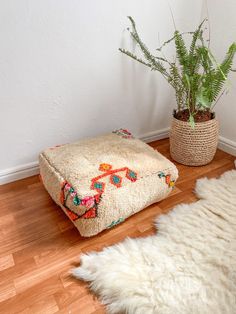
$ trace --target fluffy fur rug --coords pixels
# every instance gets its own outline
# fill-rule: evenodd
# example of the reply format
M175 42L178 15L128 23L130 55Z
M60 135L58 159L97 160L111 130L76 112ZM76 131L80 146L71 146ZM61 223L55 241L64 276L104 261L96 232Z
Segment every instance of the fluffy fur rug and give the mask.
M136 239L127 239L122 243L106 248L101 252L81 256L81 266L73 270L73 274L78 278L90 282L90 289L97 294L103 303L107 304L108 313L149 314L153 313L164 314L232 314L236 313L236 170L228 171L218 179L201 179L197 181L196 192L200 200L190 205L182 204L175 207L169 214L160 216L156 222L158 233L154 236Z

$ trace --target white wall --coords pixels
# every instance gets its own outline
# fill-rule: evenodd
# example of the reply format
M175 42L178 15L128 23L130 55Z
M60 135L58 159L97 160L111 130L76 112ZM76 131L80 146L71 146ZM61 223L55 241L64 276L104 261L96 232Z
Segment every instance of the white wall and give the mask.
M211 47L212 51L216 56L218 61L222 61L229 46L232 42L236 42L236 21L235 17L236 7L236 0L207 0L208 3L204 2L202 15L206 16L206 9L208 5L209 19L211 28ZM217 116L220 121L220 132L221 136L220 147L227 151L236 155L236 73L231 72L229 77L230 81L229 91L227 95L222 96L215 108ZM236 58L235 56L234 67L236 69Z
M167 0L112 0L20 0L2 0L0 4L0 143L1 150L0 159L0 175L5 176L12 172L35 166L39 152L46 147L100 134L121 127L128 127L135 135L142 136L152 131L157 132L168 127L174 104L174 96L168 85L159 75L132 61L118 51L118 47L133 47L126 28L129 24L126 15L132 15L137 22L138 29L148 45L154 48L158 46L158 30L162 41L169 38L173 32L173 26ZM202 1L186 0L169 0L179 29L194 29L199 22L201 13ZM227 129L226 134L231 132Z

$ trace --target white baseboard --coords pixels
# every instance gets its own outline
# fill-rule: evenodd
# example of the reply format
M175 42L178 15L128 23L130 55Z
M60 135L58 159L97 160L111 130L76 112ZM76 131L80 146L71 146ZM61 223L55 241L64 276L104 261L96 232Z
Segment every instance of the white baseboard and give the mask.
M39 168L38 163L37 161L21 165L14 167L6 169L0 171L0 185L12 182L18 180L35 175L39 173Z
M147 143L158 140L166 138L170 137L169 136L169 128L164 128L166 129L163 129L146 133L140 136L138 136L141 140Z
M39 173L39 168L38 161L35 161L30 163L21 165L14 167L2 170L0 170L0 185L2 185L8 183L28 177L35 175ZM165 128L167 129L163 129L156 131L149 132L138 137L142 140L147 143L153 141L162 139L168 137L169 129L170 128Z
M228 139L221 136L220 135L219 140L218 148L234 156L236 156L236 142L233 141Z

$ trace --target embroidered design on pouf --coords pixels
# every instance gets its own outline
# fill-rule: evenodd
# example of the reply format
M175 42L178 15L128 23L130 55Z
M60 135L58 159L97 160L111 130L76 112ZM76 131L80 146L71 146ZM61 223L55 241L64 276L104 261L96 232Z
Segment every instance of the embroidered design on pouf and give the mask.
M80 218L84 218L86 219L91 218L95 218L96 217L97 209L98 204L100 200L93 196L87 196L83 198L79 198L79 197L73 187L66 181L62 182L60 201L62 205L65 209L67 214L72 221L74 221ZM66 204L69 197L70 197L73 202L74 205L79 206L84 206L88 209L84 213L80 215L69 208Z
M90 188L97 191L97 194L93 196L87 196L83 198L80 198L77 193L71 185L66 181L62 182L60 201L70 219L74 221L80 218L88 219L97 217L97 211L99 202L100 203L102 195L105 191L106 184L111 184L117 188L120 188L125 178L134 183L137 179L137 173L127 167L116 169L112 169L112 165L104 163L100 164L98 169L104 173L92 179ZM75 212L66 205L68 198L70 198L75 206L82 206L86 207L86 210L82 215ZM108 178L108 182L106 183L102 181L104 178Z
M109 229L119 224L120 224L120 223L125 221L125 219L121 217L122 218L120 218L116 221L112 221L112 223L106 227L108 228L106 229Z
M117 135L122 137L123 138L129 139L134 138L132 134L126 129L119 129L114 131L111 133L117 134Z
M164 176L166 184L170 187L173 188L174 188L175 182L174 180L171 180L171 175L169 174L164 174L164 172L159 172L158 174L159 178L163 178Z

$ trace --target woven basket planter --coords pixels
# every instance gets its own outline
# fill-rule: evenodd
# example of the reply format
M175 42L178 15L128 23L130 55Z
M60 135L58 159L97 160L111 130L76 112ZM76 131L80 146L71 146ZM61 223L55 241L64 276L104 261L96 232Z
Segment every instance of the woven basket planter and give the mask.
M173 117L170 133L170 149L171 157L176 161L182 164L190 166L198 166L205 165L211 162L216 152L218 142L219 126L218 122L215 118L211 120L205 122L201 122L195 123L195 128L193 129L188 122L181 121Z

